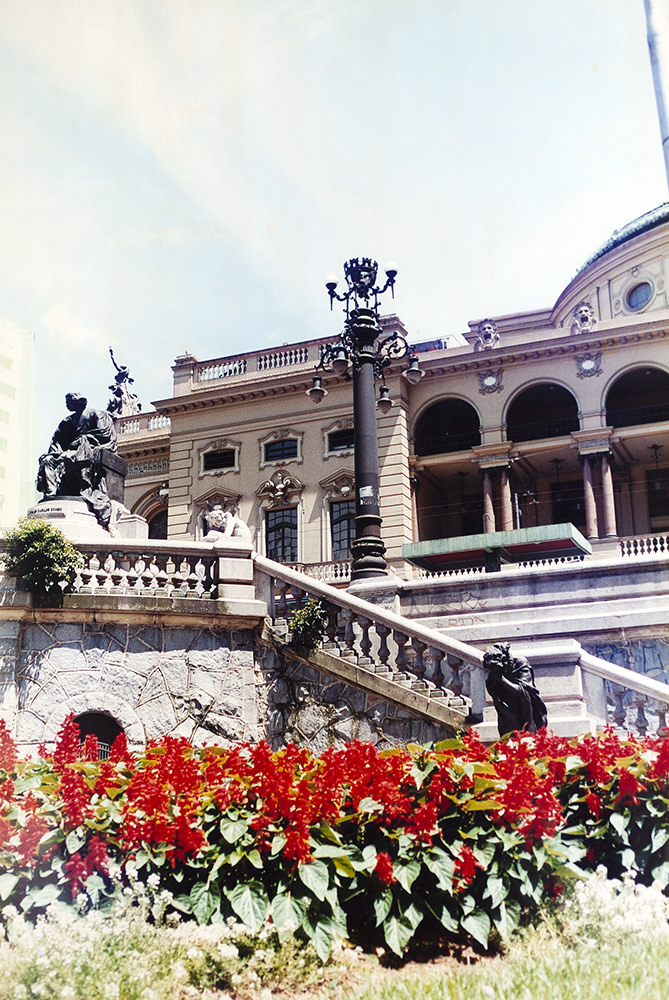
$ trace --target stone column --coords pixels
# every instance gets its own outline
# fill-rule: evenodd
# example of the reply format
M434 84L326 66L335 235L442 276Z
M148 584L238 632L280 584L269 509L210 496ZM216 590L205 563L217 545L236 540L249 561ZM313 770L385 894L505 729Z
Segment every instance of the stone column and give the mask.
M582 456L583 468L583 478L585 502L586 526L586 535L588 539L599 539L598 526L597 509L593 483L592 466L592 456L588 455Z
M607 453L601 454L601 474L602 490L603 524L605 537L617 537L617 530L613 482L609 457Z
M490 469L483 469L483 521L485 533L490 533L496 531L495 521L494 502Z
M501 530L507 531L512 530L514 526L513 515L513 509L508 467L504 466L500 470L501 496L501 515L502 519Z

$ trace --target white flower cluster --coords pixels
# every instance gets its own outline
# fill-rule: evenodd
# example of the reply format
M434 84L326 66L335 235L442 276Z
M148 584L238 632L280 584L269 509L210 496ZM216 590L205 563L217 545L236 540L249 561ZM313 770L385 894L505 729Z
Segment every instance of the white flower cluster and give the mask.
M560 911L563 937L571 941L588 942L595 946L605 942L622 943L641 934L662 941L665 947L669 940L669 900L657 886L637 885L631 875L621 879L608 879L605 868L601 867L590 878L577 882L568 898L564 902Z

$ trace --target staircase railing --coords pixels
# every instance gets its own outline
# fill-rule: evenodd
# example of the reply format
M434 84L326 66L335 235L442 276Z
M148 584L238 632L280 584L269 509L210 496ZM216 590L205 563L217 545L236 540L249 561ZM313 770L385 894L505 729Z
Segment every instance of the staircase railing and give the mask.
M257 597L267 604L269 616L279 628L285 627L291 611L301 607L311 598L320 599L327 613L328 621L323 648L374 672L390 676L397 672L412 676L418 688L430 694L446 697L449 703L468 707L472 722L481 719L486 699L482 652L439 631L414 621L254 553Z
M254 553L257 597L267 604L269 614L276 624L284 626L291 611L302 606L311 598L320 599L328 614L327 638L323 648L337 648L338 654L374 668L408 672L435 689L464 698L469 707L471 722L481 719L487 703L482 651L443 632L414 621ZM584 684L586 705L593 720L600 727L607 725L643 736L666 730L669 708L669 685L590 654L579 646L578 665L590 683ZM560 662L560 644L555 644L555 664ZM657 716L657 726L651 727L648 714ZM543 642L543 657L545 661L547 644Z

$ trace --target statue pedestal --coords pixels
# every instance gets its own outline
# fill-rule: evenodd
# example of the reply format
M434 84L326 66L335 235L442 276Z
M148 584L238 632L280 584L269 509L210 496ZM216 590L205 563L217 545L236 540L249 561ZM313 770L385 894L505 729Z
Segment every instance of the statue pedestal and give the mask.
M148 525L144 518L131 514L121 505L114 503L110 532L101 526L86 502L80 497L55 497L41 500L26 513L29 518L39 518L47 520L62 531L71 542L108 541L116 537L127 539L140 539L148 537Z
M30 518L40 518L48 521L58 528L73 542L84 541L109 540L110 534L98 522L94 514L83 499L79 497L58 497L40 500L37 505L29 509L26 515Z

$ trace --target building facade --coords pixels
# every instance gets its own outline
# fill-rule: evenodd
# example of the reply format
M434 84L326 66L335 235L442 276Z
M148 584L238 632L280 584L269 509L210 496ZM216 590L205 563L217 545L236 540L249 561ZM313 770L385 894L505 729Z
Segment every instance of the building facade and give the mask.
M574 524L597 550L617 539L669 533L669 300L669 207L668 203L623 228L587 261L550 309L473 321L458 343L440 341L412 346L426 375L415 385L402 376L406 364L395 362L385 377L394 406L377 417L382 528L387 560L401 577L416 573L402 551L410 543L554 524ZM325 338L203 362L190 355L175 359L172 397L155 402L155 411L118 420L119 450L129 463L125 505L147 518L153 536L197 540L206 532L205 514L217 504L236 511L250 526L257 550L278 561L300 566L330 582L346 581L354 507L352 391L347 376L328 375L322 380L328 395L316 406L307 395ZM397 316L385 316L383 330L406 332Z

